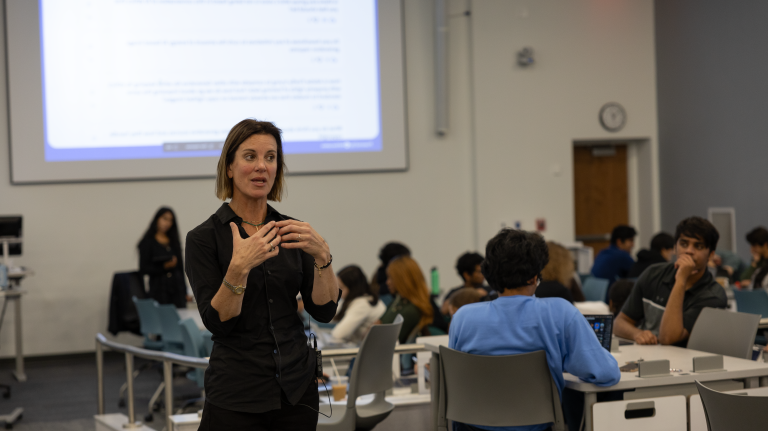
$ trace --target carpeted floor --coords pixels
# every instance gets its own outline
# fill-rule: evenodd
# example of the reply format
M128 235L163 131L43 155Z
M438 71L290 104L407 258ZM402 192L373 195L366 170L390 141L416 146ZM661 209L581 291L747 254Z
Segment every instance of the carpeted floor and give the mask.
M95 423L93 417L97 412L97 380L95 354L84 354L42 358L29 358L24 362L28 381L20 384L10 374L16 364L11 360L0 361L0 384L11 385L11 399L0 398L0 414L7 414L17 407L24 408L23 418L14 425L13 429L22 431L75 430L95 430ZM125 381L125 362L124 355L106 351L104 368L105 382L105 413L127 413L127 407L118 407L118 394L120 387ZM161 367L144 370L134 381L136 419L143 422L148 410L148 401L162 380ZM176 408L181 404L180 400L199 397L200 392L195 383L183 377L177 377L174 381L174 397L177 401ZM164 414L162 410L154 414L154 421L145 424L159 430L164 426ZM146 363L143 359L136 359L136 368Z

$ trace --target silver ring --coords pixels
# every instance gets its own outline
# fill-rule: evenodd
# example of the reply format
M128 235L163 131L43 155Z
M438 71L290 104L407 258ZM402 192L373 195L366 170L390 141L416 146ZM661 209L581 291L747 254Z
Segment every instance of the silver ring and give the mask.
M301 234L298 234L298 240L301 241Z
M269 251L270 252L272 252L275 248L275 247L271 242L269 243L271 247Z

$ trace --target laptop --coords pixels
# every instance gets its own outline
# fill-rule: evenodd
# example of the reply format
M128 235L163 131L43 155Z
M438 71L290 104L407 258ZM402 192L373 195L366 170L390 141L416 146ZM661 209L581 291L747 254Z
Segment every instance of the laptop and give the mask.
M594 331L597 338L601 345L609 352L611 351L611 345L613 321L614 317L611 313L604 315L584 315L591 327Z

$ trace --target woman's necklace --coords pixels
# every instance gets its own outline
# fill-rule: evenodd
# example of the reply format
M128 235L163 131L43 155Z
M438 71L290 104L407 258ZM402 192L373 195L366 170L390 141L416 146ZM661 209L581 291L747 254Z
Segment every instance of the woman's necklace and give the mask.
M256 227L257 232L258 232L260 227L265 224L265 220L260 223L255 223L243 220L242 221L243 223Z

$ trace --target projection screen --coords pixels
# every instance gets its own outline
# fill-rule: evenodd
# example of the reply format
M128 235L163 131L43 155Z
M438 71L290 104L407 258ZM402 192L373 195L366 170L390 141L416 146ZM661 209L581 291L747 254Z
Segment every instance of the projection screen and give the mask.
M14 184L203 177L212 177L228 129L246 117L272 121L283 130L284 153L290 174L400 170L407 169L407 147L401 0L6 0L6 20L11 159L11 179Z

